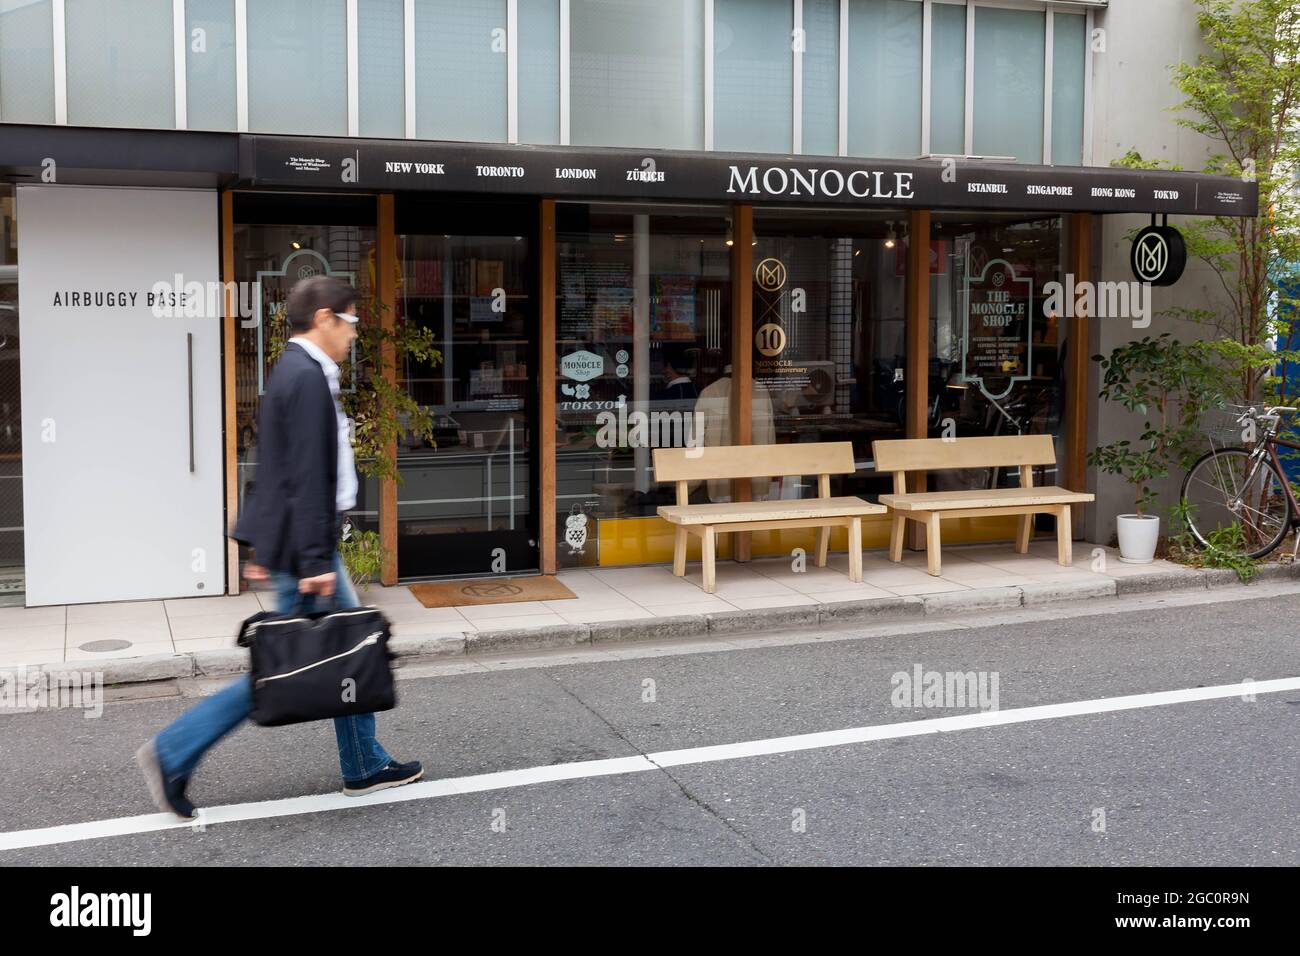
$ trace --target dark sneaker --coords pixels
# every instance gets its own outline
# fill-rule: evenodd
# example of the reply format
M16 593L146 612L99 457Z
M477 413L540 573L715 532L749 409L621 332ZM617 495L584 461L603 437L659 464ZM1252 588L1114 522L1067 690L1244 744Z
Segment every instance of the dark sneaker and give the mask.
M423 772L422 765L417 761L406 763L391 761L388 765L372 776L358 781L345 781L343 792L350 796L358 796L384 789L411 783L421 778Z
M161 811L172 813L183 820L192 820L197 818L196 807L185 797L186 780L168 782L161 769L154 743L151 739L136 752L135 759L143 774L154 802Z

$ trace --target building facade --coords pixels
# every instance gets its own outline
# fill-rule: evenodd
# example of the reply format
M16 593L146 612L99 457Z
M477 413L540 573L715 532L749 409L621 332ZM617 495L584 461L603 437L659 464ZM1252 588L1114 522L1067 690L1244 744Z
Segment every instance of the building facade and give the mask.
M1195 22L1183 3L885 0L0 0L0 314L5 340L0 550L11 592L30 605L200 595L238 590L238 554L224 537L257 466L257 399L285 332L280 310L293 281L318 273L338 275L358 286L364 323L430 330L437 356L401 361L383 374L433 418L432 441L404 426L390 447L400 479L365 478L354 519L391 549L385 580L663 562L673 538L654 510L672 499L650 467L654 447L849 440L859 467L834 493L873 497L890 484L872 468L873 439L1047 432L1056 437L1058 465L1039 479L1101 494L1074 527L1104 541L1117 507L1083 463L1087 448L1108 430L1087 361L1104 344L1139 334L1130 315L1103 317L1075 307L1071 281L1129 280L1126 233L1158 216L1254 215L1253 184L1198 175L1108 168L1130 145L1193 168L1205 144L1183 141L1164 112L1168 62L1195 53ZM699 500L816 494L806 479L737 488L713 481L691 491ZM755 556L810 546L811 534L755 532L746 545ZM953 540L1012 538L1013 524L990 518L955 528ZM932 487L985 487L1015 479L987 472L930 476ZM1158 295L1203 295L1190 275ZM868 548L888 540L885 522L866 529Z

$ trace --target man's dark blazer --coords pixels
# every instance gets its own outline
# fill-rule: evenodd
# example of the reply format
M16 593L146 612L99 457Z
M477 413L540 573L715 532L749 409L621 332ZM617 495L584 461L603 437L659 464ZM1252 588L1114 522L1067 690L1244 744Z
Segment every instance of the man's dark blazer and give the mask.
M248 487L245 504L231 537L253 546L255 562L265 568L290 572L303 579L332 571L339 525L335 502L338 477L338 424L334 402L323 368L304 348L290 341L272 371L260 402L256 478Z

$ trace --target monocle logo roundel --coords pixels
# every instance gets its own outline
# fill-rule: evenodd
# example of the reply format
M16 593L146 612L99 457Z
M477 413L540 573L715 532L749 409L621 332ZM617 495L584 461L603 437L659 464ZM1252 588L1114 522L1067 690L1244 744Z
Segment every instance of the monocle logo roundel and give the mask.
M1134 239L1130 255L1131 270L1139 281L1149 283L1154 286L1170 286L1179 279L1186 265L1186 247L1182 235L1173 227L1152 225L1141 230Z
M758 285L764 292L775 292L784 286L787 277L786 268L779 259L769 257L760 261L755 270L755 277Z

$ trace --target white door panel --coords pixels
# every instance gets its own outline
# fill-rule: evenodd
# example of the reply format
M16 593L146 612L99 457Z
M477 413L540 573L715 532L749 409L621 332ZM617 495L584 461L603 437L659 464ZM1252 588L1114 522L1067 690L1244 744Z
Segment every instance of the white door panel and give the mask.
M27 604L36 605L221 594L224 586L223 485L219 314L190 318L156 316L146 300L157 282L214 283L218 280L218 202L210 191L20 186L16 196L23 229L19 268ZM96 293L136 295L127 305L94 302Z

